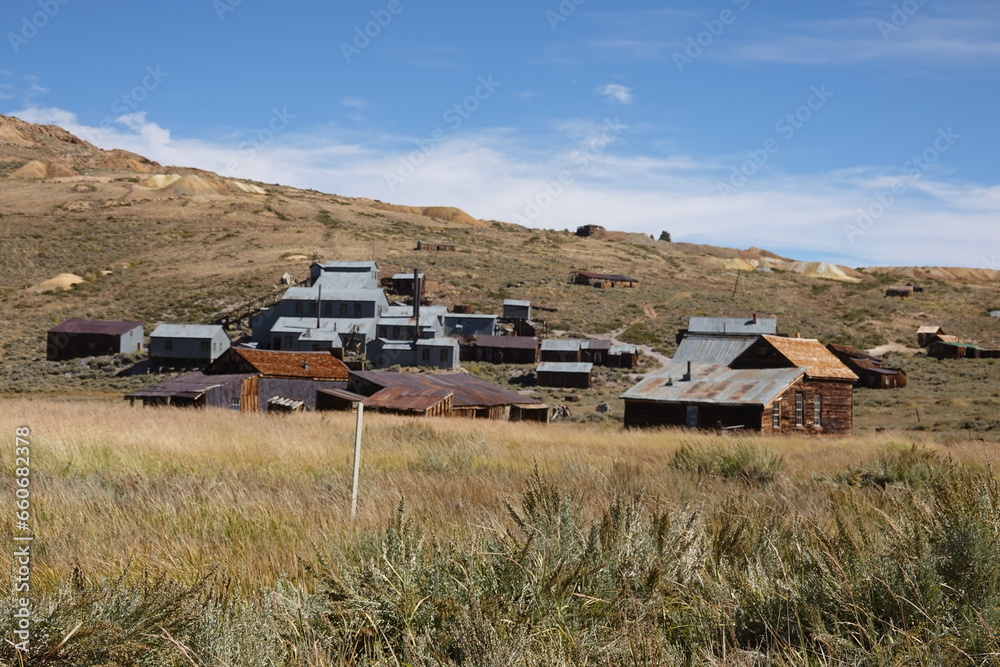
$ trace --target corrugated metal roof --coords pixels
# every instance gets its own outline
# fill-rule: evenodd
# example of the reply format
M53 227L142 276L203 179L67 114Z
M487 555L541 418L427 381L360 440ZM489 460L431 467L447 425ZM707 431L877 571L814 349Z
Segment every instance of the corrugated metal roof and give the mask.
M50 333L88 334L121 335L125 334L137 328L143 328L142 322L132 321L113 321L93 320L77 318L71 318L49 329Z
M857 375L846 366L832 353L816 339L810 339L790 338L766 335L762 337L794 366L805 368L807 377L830 379L839 379L858 380Z
M775 334L777 330L777 318L757 318L756 322L751 318L713 317L693 317L689 319L688 332L693 333L732 334L754 335L765 334Z
M686 381L682 379L687 370L686 364L669 364L663 371L644 379L623 394L621 398L687 404L751 405L767 405L805 373L802 368L782 369L732 369L724 365L692 364L692 379Z
M341 389L331 388L329 389L318 389L316 393L321 393L345 400L358 403L363 402L368 397Z
M404 280L413 278L413 272L405 273L397 273L392 276L392 280ZM424 274L422 272L418 274L420 279L424 278Z
M534 337L514 336L494 336L480 335L475 338L475 346L482 347L516 349L537 349L539 344L539 339Z
M176 377L146 388L141 389L128 394L125 398L154 398L177 397L195 399L213 388L236 382L240 382L256 375L252 373L240 374L220 374L208 375L200 371L197 371Z
M376 302L384 299L384 293L379 289L356 288L348 289L335 289L322 282L322 296L320 292L320 282L310 287L289 287L282 296L282 301L315 301L321 296L323 301Z
M592 372L593 364L588 362L542 362L536 368L536 372L567 373L584 373L588 374Z
M536 404L542 401L521 395L466 374L448 374L438 375L407 373L399 373L384 371L352 371L351 374L383 388L397 386L407 387L415 390L426 389L445 389L454 392L453 403L456 407L489 406L527 404Z
M503 306L528 307L531 305L531 302L527 300L507 299L503 301Z
M467 314L459 313L446 313L446 320L477 319L497 320L499 316L494 314L475 314L471 313Z
M578 339L543 339L540 344L541 351L552 351L575 352L582 348L583 341Z
M151 334L151 338L174 338L205 339L212 338L217 334L223 331L222 325L180 324L159 324Z
M612 346L612 342L610 340L602 339L588 339L582 341L582 348L587 350L600 351L610 350Z
M360 261L336 260L328 260L330 261L318 262L313 263L327 270L346 269L360 270L361 269L377 269L377 262L368 260Z
M740 335L718 335L688 334L681 341L673 357L674 362L684 362L691 361L696 363L728 365L754 343L755 337Z
M231 348L233 354L237 354L264 376L298 378L320 378L332 380L349 380L348 368L339 359L328 352L293 352L251 349L247 348Z
M369 273L359 272L355 273L339 272L324 272L318 276L314 282L312 287L322 286L324 295L329 292L360 290L370 289L375 290L379 288L376 278Z
M637 354L637 347L634 345L623 344L621 345L614 345L609 349L609 354L613 355L632 354Z
M438 405L453 396L453 392L443 389L415 389L397 386L384 389L363 400L365 408L394 410L412 412L424 412Z
M436 338L426 338L418 339L416 342L417 347L445 347L458 349L459 345L457 339L444 337L440 337Z

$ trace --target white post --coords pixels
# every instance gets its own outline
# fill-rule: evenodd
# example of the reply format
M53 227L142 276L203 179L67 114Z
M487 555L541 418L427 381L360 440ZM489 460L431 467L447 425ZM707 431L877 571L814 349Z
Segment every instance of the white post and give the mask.
M357 413L355 443L353 465L353 476L351 514L352 521L355 519L357 510L360 460L362 435L363 405L360 401L357 405Z

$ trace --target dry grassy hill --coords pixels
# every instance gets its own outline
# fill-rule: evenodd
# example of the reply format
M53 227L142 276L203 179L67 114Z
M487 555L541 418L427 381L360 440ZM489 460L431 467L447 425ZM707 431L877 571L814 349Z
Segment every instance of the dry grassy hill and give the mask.
M929 322L985 346L1000 347L1000 321L987 315L1000 307L998 272L945 269L852 269L794 262L760 249L737 250L724 247L662 242L637 234L610 232L602 238L581 238L569 231L534 230L498 221L480 221L454 208L400 206L277 185L233 180L200 170L165 166L124 151L103 151L57 127L35 125L0 116L0 227L3 239L0 275L1 350L0 385L8 392L94 392L117 395L145 379L110 379L108 362L56 364L44 361L45 329L68 317L138 319L150 326L158 322L207 322L220 312L273 290L282 273L304 276L312 259L368 259L374 252L385 274L420 266L430 280L429 295L442 305L466 304L495 313L503 298L520 297L554 310L543 313L550 330L596 334L620 330L622 338L671 353L674 334L689 316L759 314L779 317L782 331L868 348L887 343L913 345L915 327ZM986 388L996 377L984 363L952 368L944 381L968 402L997 400ZM632 274L643 281L638 289L599 290L568 284L568 274L577 269ZM884 287L913 279L924 285L927 291L909 300L884 299ZM455 242L458 252L415 252L416 240ZM945 425L985 416L995 405L977 405ZM770 267L771 272L735 272L735 260ZM929 411L936 403L934 393L912 399ZM612 397L631 380L621 376L607 393ZM53 278L71 288L46 291ZM608 228L627 226L627 221L609 221ZM912 413L908 398L899 412Z

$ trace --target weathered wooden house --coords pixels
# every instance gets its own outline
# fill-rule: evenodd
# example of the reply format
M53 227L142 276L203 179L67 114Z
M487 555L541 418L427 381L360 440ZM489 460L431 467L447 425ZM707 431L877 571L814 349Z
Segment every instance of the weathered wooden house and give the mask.
M583 353L582 347L583 341L579 339L545 339L540 341L540 358L542 362L565 363L578 363L582 361Z
M230 339L221 325L179 324L160 324L151 334L147 353L151 361L165 365L176 364L189 364L208 363L220 357L226 350L230 349Z
M798 432L849 436L852 428L853 416L852 389L857 376L816 340L760 335L729 363L674 362L658 374L646 378L624 394L626 426L685 426L695 428L743 428L767 433Z
M638 358L639 354L637 346L629 344L620 344L618 345L612 345L606 358L605 365L618 368L635 368L638 364Z
M925 347L933 341L946 334L942 327L935 325L925 325L919 327L917 330L917 342L920 347Z
M154 385L130 393L124 397L133 405L138 399L144 406L214 407L244 412L257 412L259 408L259 374L253 373L223 374L219 373L210 374L198 371L176 377Z
M536 382L538 386L562 388L572 388L589 389L591 385L593 364L588 362L543 362L536 367Z
M476 361L500 364L536 364L540 361L539 339L535 337L507 336L478 336L461 346L461 361Z
M974 344L960 341L957 336L946 336L942 335L937 337L928 344L926 349L928 357L940 359L980 358L980 349Z
M574 273L572 282L579 285L586 285L598 288L606 288L623 287L634 288L639 284L639 280L622 274L605 274L583 271L578 271Z
M71 318L48 330L46 356L49 361L56 361L83 357L133 353L142 350L144 332L142 323L133 321L108 321Z
M352 372L348 390L351 394L364 396L364 408L406 414L424 414L430 416L448 416L494 420L527 421L548 422L548 406L536 399L520 395L466 374L431 375L380 371ZM343 406L347 401L342 396L339 400Z
M826 348L859 377L854 386L859 387L882 389L901 388L906 386L907 381L906 372L899 368L887 366L882 358L868 354L852 346L836 344L828 344Z

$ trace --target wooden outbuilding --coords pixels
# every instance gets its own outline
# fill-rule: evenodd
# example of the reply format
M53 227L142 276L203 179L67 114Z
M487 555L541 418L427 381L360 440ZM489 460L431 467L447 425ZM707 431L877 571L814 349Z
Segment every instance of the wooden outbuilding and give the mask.
M538 337L506 336L476 336L472 341L461 345L461 361L477 361L500 364L536 364L540 361L539 341Z
M454 242L430 243L418 240L415 250L422 251L436 251L455 252L456 246Z
M152 362L162 364L206 364L220 357L232 344L222 325L178 324L159 324L151 334L147 353Z
M904 286L902 287L890 287L885 290L884 297L891 297L908 298L913 296L914 290L911 286Z
M946 333L942 327L935 325L926 325L918 327L917 331L917 342L920 347L925 347L940 336L946 335Z
M54 361L93 356L102 356L118 354L130 354L142 350L144 332L142 323L134 321L108 321L71 318L48 330L46 356L47 360Z
M195 371L130 393L124 398L134 405L137 399L145 406L166 406L203 408L212 407L235 410L241 412L257 412L259 408L259 375L255 373L217 374L210 374L200 371Z
M907 382L906 372L899 368L887 366L882 358L868 354L852 346L835 344L828 344L826 348L839 359L859 377L854 387L861 387L879 389L901 388L906 386Z
M592 372L593 364L588 362L543 362L536 367L536 382L538 386L564 388L572 388L589 389L591 385Z
M634 288L639 284L639 280L622 274L605 274L583 271L576 271L573 276L572 283L580 285L586 285L598 288L606 288L623 287Z

